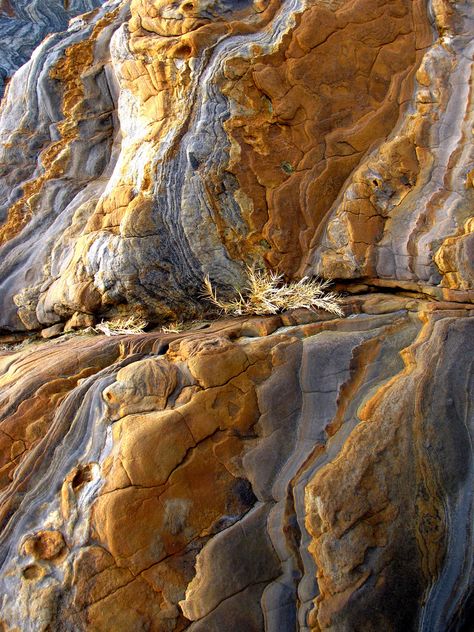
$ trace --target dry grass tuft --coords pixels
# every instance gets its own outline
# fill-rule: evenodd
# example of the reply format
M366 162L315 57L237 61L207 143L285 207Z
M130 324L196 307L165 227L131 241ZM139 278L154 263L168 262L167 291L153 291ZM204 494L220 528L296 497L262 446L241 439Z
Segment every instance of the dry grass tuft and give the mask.
M103 321L95 326L95 331L105 334L106 336L110 336L132 334L142 334L145 328L148 324L148 322L142 318L137 316L131 316L126 318L122 317L118 317L108 321Z
M300 308L315 309L322 309L338 316L343 316L340 296L334 292L326 292L332 282L324 280L312 279L305 277L298 281L287 283L283 282L283 275L267 270L258 270L248 267L247 274L247 282L242 292L237 292L236 298L230 301L221 300L207 275L204 280L204 290L203 295L216 306L227 314L242 315L251 315L275 314L282 311Z
M164 333L179 333L185 330L187 328L186 327L185 323L179 322L172 322L167 325L161 327L161 331Z

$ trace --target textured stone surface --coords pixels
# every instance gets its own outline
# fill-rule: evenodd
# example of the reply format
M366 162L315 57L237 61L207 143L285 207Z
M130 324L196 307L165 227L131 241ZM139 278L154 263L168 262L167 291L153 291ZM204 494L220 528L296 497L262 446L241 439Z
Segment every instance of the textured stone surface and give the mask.
M150 319L200 314L199 292L204 274L225 289L243 282L243 263L264 262L290 275L311 274L414 290L447 300L468 301L472 298L471 212L473 203L472 112L472 3L417 0L293 1L231 2L203 0L179 3L110 0L97 12L71 26L67 34L46 40L12 81L0 115L1 290L5 302L0 325L10 329L47 327L78 312L100 315L139 310Z
M0 73L8 74L42 34L65 27L67 14L98 7L45 40L9 82L0 110L0 630L4 632L182 632L381 632L471 632L473 617L473 270L472 42L474 8L469 0L222 0L70 2L0 2L0 40L11 52L0 61ZM319 273L345 287L344 318L302 310L271 316L192 321L203 316L202 279L207 273L222 294L243 282L246 264L264 264L293 278ZM134 314L156 324L165 319L189 320L185 332L112 336L94 335L90 328L102 318ZM12 20L34 22L19 48L9 44Z
M70 18L94 9L102 4L101 0L1 0L0 5L0 97L3 93L5 81L9 79L15 70L28 61L34 49L47 34L64 30L67 26Z
M347 319L314 318L283 327L285 318L219 320L207 330L170 335L155 333L114 338L85 336L35 344L29 349L0 354L2 394L1 594L4 629L133 630L323 630L461 630L469 615L467 604L472 573L472 409L473 308L397 298L374 296L347 299ZM217 379L215 365L227 367Z

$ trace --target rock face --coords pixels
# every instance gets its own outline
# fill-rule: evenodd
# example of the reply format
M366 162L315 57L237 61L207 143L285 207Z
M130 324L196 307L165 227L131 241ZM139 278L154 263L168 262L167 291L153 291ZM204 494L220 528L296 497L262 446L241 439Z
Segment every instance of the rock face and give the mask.
M140 310L150 319L200 314L199 290L205 273L224 288L242 284L244 263L266 263L289 275L312 274L420 291L439 298L464 301L472 299L471 210L473 202L472 155L472 6L470 2L428 2L424 0L276 2L196 2L177 4L134 0L130 5L112 0L90 16L74 23L66 34L45 41L28 64L12 79L0 116L1 188L0 266L4 304L0 326L31 329L54 324L76 312L101 315Z
M34 49L47 34L63 30L67 27L70 18L77 15L94 9L102 4L101 0L6 0L0 0L0 97L3 93L5 81L9 79L15 70L27 61Z
M0 290L0 496L0 630L7 632L91 631L96 632L294 632L469 632L473 618L473 459L474 255L472 243L474 188L472 80L474 9L470 0L149 0L48 3L0 2L0 40L8 44L13 20L34 21L22 44L1 61L8 76L45 34L65 27L67 15L96 9L73 20L65 32L47 37L9 82L0 109ZM293 279L316 274L335 279L345 291L344 317L302 310L271 316L215 319L196 325L207 309L200 293L205 274L224 296L244 283L246 265L264 265ZM106 336L89 332L96 319L134 314L156 325L170 318L189 321L185 332Z
M1 430L2 487L1 504L2 619L5 630L236 630L460 630L469 617L468 598L472 572L472 409L473 307L371 295L347 300L345 320L303 313L217 322L207 330L171 335L153 334L119 337L84 337L41 343L1 358L3 396Z

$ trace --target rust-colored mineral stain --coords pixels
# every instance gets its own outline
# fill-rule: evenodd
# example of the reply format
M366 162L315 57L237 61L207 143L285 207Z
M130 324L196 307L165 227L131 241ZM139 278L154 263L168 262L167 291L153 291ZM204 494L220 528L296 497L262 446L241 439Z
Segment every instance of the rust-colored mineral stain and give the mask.
M232 72L231 61L227 62L227 79L223 92L235 102L237 114L225 123L225 129L239 148L228 169L235 174L246 197L254 202L258 215L247 213L246 219L256 241L265 239L272 248L263 255L270 264L289 274L295 273L346 179L359 162L361 156L375 141L384 139L391 131L400 113L396 96L409 90L419 60L412 16L414 10L425 17L419 1L377 2L367 0L356 3L342 2L329 9L322 4L309 7L276 53L251 59L250 68L238 73ZM359 225L353 224L355 246L365 257L367 224L376 242L381 232L381 223L362 217ZM366 23L360 24L360 15L366 15Z
M0 0L0 17L2 13L3 14L9 17L14 17L15 13L14 9L11 4L10 0Z

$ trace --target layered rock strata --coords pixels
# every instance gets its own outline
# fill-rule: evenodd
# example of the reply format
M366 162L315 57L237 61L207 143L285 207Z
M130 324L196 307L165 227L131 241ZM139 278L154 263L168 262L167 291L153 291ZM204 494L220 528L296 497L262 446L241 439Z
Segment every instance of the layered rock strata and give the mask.
M102 4L101 0L5 0L0 0L0 95L2 97L5 83L19 67L29 60L34 49L48 34L64 30L68 25L70 18L91 10Z
M461 630L469 619L469 589L472 579L472 347L474 319L472 307L374 295L348 300L345 320L300 312L274 317L218 321L207 329L172 335L155 333L112 338L83 336L43 343L1 354L2 416L1 564L2 622L5 630L198 631L375 630Z
M47 37L9 83L0 108L0 628L4 632L181 632L306 632L468 632L473 618L473 387L473 225L472 84L474 9L469 0L224 0L65 2L62 11L52 2L0 2L0 38L5 17L46 21L48 31L63 28L66 14L97 7L72 21L65 32ZM192 321L203 316L202 281L207 274L223 296L244 284L246 265L266 266L290 279L317 274L333 278L346 290L343 318L302 310L274 316ZM132 314L150 321L148 334L109 336L81 333L98 319ZM188 322L186 332L165 334L152 326L170 318ZM21 54L44 32L32 27ZM11 55L3 62L6 75L20 60Z
M392 0L257 2L161 2L109 0L98 12L72 25L65 35L46 41L12 81L0 115L1 181L1 290L5 305L0 326L14 329L50 326L76 312L101 315L141 310L149 320L201 313L199 293L204 275L225 288L242 285L244 264L267 264L290 276L319 273L326 277L419 291L443 299L468 302L472 297L471 233L473 196L472 121L472 49L473 10L471 2Z

